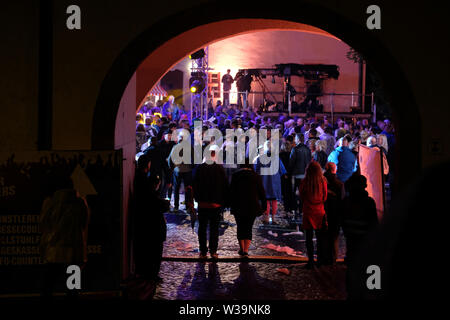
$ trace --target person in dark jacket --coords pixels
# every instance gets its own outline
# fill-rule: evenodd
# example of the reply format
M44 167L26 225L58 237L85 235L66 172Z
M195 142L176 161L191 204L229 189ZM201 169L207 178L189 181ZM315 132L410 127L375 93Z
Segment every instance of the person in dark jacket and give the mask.
M160 190L160 195L164 200L167 196L170 202L172 194L172 187L173 173L168 163L168 158L175 143L172 139L172 132L169 130L164 133L163 139L159 143L160 148L160 152L162 159L162 180Z
M151 173L160 176L162 175L163 167L163 160L160 146L156 137L151 137L151 142L150 146L143 151L143 154L146 155L151 163Z
M160 177L155 174L149 174L151 164L148 157L144 155L139 158L135 181L135 212L136 216L135 221L135 241L134 245L135 251L135 267L136 274L141 275L143 279L158 282L162 280L158 275L159 273L163 250L163 244L166 239L166 222L163 214L169 210L169 202L160 198L158 190L161 182Z
M292 184L292 176L288 173L286 179L282 179L281 183L282 191L283 205L286 213L295 211L295 201L293 189ZM294 140L293 136L289 135L285 138L285 140L282 144L279 156L285 168L289 168L289 159L292 148L293 148Z
M367 178L360 174L356 173L349 178L346 188L348 192L348 196L344 200L343 220L342 225L346 241L347 252L346 255L346 260L351 262L358 250L359 245L362 243L369 232L378 225L378 220L375 200L369 196L367 191L365 190L367 186Z
M327 180L327 189L328 193L326 202L325 203L325 209L327 217L328 227L326 238L326 244L324 247L326 251L325 258L325 264L334 264L336 261L338 253L338 239L341 222L341 218L343 207L343 200L345 196L345 189L344 185L336 176L336 166L333 162L328 162L325 167L325 171L324 175Z
M253 169L253 167L247 157L244 164L240 165L240 169L233 173L230 188L230 203L231 213L235 218L237 226L237 236L240 248L239 255L247 257L252 238L252 228L255 218L265 212L267 205L266 195L261 178Z
M291 150L289 161L289 168L288 172L294 177L294 187L293 194L296 198L295 193L299 188L301 181L305 176L305 172L307 165L311 162L312 156L310 149L304 144L304 135L301 133L297 133L295 137L295 142L296 146ZM302 206L301 203L301 199L297 196L296 207L297 214L300 214Z
M173 173L173 179L174 201L174 211L177 212L179 211L180 194L181 183L183 183L186 190L190 186L192 186L192 180L194 165L193 167L194 159L194 154L192 144L190 145L191 151L191 156L187 164L183 161L176 164L173 162L174 156L179 154L182 158L183 151L184 152L182 147L180 152L177 145L183 143L184 139L190 139L190 136L185 136L181 133L179 133L177 138L178 144L173 146L170 154L167 160L169 167Z
M198 233L200 256L203 259L207 257L208 248L206 236L208 223L209 223L209 251L212 258L217 260L218 256L217 252L219 236L220 213L227 202L229 187L225 171L222 165L217 163L218 161L219 148L214 146L209 149L210 158L198 166L195 173L193 187L194 198L198 203L198 220L199 222Z

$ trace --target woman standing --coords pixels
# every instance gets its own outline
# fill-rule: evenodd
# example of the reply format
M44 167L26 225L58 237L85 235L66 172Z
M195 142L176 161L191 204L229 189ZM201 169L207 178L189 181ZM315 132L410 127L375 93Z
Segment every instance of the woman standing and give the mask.
M313 153L312 154L314 160L318 162L323 170L325 170L325 165L327 164L327 160L328 156L325 151L327 146L327 144L325 140L317 140L315 143L315 149Z
M239 254L244 257L248 256L248 252L252 238L252 228L255 218L260 215L265 211L267 206L265 192L261 178L253 169L247 157L244 164L240 165L240 169L233 173L230 188L230 202L231 214L233 214L235 218L237 226L237 236L240 248Z
M306 174L300 185L300 195L303 205L303 218L302 227L305 232L306 240L306 246L308 258L307 268L312 268L314 265L314 256L313 233L315 233L317 241L317 258L318 264L321 264L323 256L322 248L323 244L322 233L326 230L327 226L324 204L327 198L327 183L325 177L323 176L321 167L319 163L313 160L311 161L306 169Z
M273 165L271 161L266 164L262 164L259 155L256 159L256 162L254 166L257 173L261 175L263 186L266 192L267 204L267 209L265 213L264 222L266 225L269 221L269 212L271 207L272 220L272 224L278 224L275 220L275 216L278 208L277 201L281 201L282 197L281 188L281 181L282 177L287 180L286 171L284 165L279 157L275 157L275 161L279 161L278 172L270 172L271 174L261 174L262 168L271 169ZM268 139L264 144L264 152L267 157L271 157L271 153L272 145Z

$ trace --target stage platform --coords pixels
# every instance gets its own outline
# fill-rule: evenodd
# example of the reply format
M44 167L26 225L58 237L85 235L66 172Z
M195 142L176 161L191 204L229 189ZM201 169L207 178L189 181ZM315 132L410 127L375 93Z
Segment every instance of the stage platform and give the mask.
M321 113L315 113L314 115L320 119L327 115L328 120L334 117L334 119L341 118L353 118L362 119L366 118L369 119L373 117L373 113L360 113L344 112L334 113L328 112L325 112ZM277 117L281 115L289 116L289 112L263 112L261 116ZM308 113L291 113L290 116L293 117L299 117L306 118L307 114Z

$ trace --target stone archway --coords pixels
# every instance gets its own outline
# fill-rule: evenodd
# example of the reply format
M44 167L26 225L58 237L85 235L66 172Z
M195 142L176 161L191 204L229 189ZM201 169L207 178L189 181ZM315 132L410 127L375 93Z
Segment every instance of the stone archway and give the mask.
M339 38L364 55L372 66L377 70L390 97L397 131L398 153L396 169L399 185L404 185L409 181L410 173L421 169L420 141L407 141L406 135L413 130L420 136L420 119L418 109L407 81L400 67L390 53L370 31L327 9L315 5L298 3L299 11L293 9L286 11L276 8L254 10L251 6L244 6L237 10L223 8L216 4L209 4L199 8L193 8L174 16L163 20L135 38L116 60L103 82L100 90L94 115L92 135L92 149L109 149L114 147L115 122L122 95L131 77L141 64L145 67L149 57L166 52L167 48L180 48L178 55L174 56L158 69L153 78L155 82L179 59L200 47L213 41L240 33L266 29L299 29L301 25L310 32L322 32ZM240 27L236 29L231 28L217 35L212 28L203 28L201 33L197 33L189 38L180 37L185 31L219 22L227 22L228 27L237 22ZM178 21L171 25L169 21Z
M300 3L295 5L302 9L283 11L281 5L276 8L260 8L256 10L250 6L244 5L237 10L223 7L217 4L207 4L200 8L192 8L175 16L166 18L136 37L122 52L111 67L101 86L94 114L92 133L92 149L98 150L116 148L120 147L124 149L124 158L128 162L124 165L123 186L124 222L127 221L127 210L132 178L134 174L134 148L130 147L134 142L134 121L126 124L117 125L122 96L136 70L144 70L145 83L153 85L178 61L193 51L210 43L239 34L260 30L295 30L320 33L332 37L337 37L362 54L378 73L390 98L396 130L397 143L395 165L397 188L406 185L411 177L411 173L421 170L421 154L420 141L408 139L409 132L414 131L417 137L421 137L419 112L408 83L399 65L379 40L371 31L327 9L311 4ZM136 95L127 110L134 113L149 86L137 87L134 82ZM131 144L127 147L117 145L115 140L118 135ZM124 248L127 248L127 226L125 222L123 229ZM125 251L124 260L129 255ZM124 268L125 276L128 270Z

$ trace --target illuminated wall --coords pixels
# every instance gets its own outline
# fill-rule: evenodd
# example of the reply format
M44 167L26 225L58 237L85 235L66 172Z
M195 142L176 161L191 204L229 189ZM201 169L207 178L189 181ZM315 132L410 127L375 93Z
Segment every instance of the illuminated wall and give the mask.
M347 59L346 54L349 49L348 45L338 39L333 37L303 32L273 30L248 33L216 42L209 46L209 63L214 72L225 74L227 69L231 69L233 77L240 68L271 68L277 63L323 64L337 64L340 69L340 75L338 80L331 79L324 82L324 92L331 93L358 93L359 65ZM347 111L352 104L352 99L350 95L345 97L340 96L334 97L334 107L336 112ZM182 70L185 74L184 87L188 87L190 60L186 57L172 69ZM272 78L267 78L263 81L271 92L283 92L282 78L275 77L275 84L271 83ZM303 92L305 87L304 80L298 77L292 77L292 82L298 92ZM256 106L262 102L262 94L249 95L250 104L254 101ZM331 101L329 96L321 99L326 112L331 109ZM251 87L253 91L262 92L261 87L254 81ZM298 103L303 100L303 96L297 94L295 98ZM231 94L231 102L236 102L236 94ZM282 101L282 95L275 95L278 101ZM231 91L236 91L235 83ZM189 96L185 100L189 106ZM357 103L356 96L353 103Z

